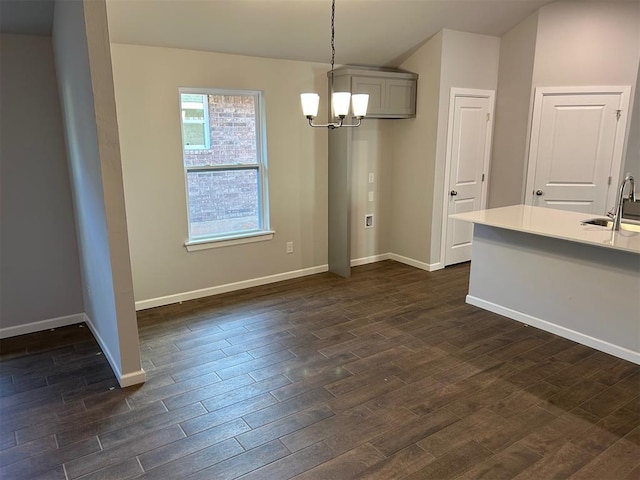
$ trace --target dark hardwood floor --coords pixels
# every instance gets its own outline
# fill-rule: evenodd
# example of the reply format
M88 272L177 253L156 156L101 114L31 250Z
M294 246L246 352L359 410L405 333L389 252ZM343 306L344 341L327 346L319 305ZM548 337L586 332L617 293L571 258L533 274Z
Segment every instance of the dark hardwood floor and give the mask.
M141 356L149 380L143 386L120 389L87 326L78 325L0 341L0 477L8 479L121 479L137 477L155 479L386 479L640 479L640 366L622 360L465 304L469 266L461 265L430 273L389 261L355 268L351 280L324 274L139 312Z

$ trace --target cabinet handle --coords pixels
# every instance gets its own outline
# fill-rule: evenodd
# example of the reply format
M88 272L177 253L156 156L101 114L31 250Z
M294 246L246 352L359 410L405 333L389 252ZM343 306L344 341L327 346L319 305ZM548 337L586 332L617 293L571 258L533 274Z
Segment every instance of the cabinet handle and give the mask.
M457 191L453 190L451 190L450 195L452 196L456 196L458 195Z
M542 196L544 192L541 190L537 190L533 193L535 193L535 195L540 196Z

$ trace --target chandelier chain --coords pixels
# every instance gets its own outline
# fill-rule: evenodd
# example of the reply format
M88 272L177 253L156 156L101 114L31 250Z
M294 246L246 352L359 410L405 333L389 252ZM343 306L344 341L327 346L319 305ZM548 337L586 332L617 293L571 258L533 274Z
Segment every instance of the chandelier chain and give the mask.
M333 90L333 77L334 73L335 53L335 0L332 0L331 19L331 90Z

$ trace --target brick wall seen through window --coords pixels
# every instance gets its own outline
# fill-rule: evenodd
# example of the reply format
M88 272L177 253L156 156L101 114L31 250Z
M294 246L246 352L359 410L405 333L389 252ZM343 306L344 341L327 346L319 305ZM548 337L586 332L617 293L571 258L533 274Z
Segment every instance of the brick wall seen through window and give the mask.
M183 155L187 185L189 216L189 237L193 239L232 235L265 229L262 210L264 201L262 193L264 166L260 145L261 139L259 108L260 97L258 92L238 93L206 93L208 125L204 126L208 148L195 149L187 145L183 129ZM185 100L189 100L188 94L182 93L183 119L185 118Z

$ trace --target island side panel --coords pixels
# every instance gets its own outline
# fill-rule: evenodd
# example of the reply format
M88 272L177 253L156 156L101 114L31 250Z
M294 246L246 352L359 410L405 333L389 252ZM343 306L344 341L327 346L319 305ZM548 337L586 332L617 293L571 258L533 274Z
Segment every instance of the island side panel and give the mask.
M633 362L640 365L640 254L633 253L477 224L474 233L468 303L559 335Z

